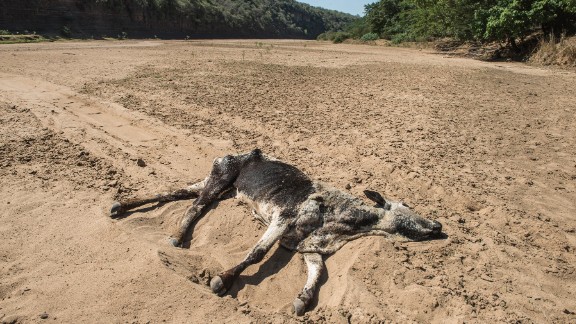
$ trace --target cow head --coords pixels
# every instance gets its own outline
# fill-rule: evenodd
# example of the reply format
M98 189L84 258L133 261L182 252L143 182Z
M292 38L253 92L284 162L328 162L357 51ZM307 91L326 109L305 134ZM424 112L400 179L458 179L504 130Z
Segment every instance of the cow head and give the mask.
M377 192L366 190L363 192L368 198L376 203L376 207L384 209L383 229L391 233L397 233L412 240L421 240L441 238L445 236L442 231L442 225L437 221L426 219L417 214L404 203L400 201L392 201L384 199L382 195Z

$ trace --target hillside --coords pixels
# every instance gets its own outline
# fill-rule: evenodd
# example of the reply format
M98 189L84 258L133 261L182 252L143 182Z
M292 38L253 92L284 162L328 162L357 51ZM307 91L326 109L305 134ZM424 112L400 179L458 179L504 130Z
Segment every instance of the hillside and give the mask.
M351 15L310 6L293 0L252 0L244 1L222 0L58 0L51 1L34 0L0 1L0 29L22 32L26 30L42 34L81 37L94 37L126 35L130 37L147 37L236 38L314 38L325 30L338 29L357 18Z

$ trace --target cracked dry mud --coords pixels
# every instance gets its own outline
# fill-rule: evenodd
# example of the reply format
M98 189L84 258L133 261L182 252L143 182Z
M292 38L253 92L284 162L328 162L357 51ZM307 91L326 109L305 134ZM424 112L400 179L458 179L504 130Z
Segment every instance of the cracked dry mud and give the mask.
M408 49L298 41L100 41L2 45L0 51L0 322L36 322L42 314L61 322L278 322L377 323L382 321L436 323L485 322L574 322L576 309L576 100L574 71L538 68L517 63L488 63ZM315 178L360 195L367 187L404 200L418 212L443 223L448 239L428 242L405 242L377 236L352 241L327 260L327 272L313 307L303 318L290 315L291 302L306 281L305 266L300 256L276 247L261 264L249 267L224 298L211 294L208 285L213 275L238 263L264 231L245 207L229 199L196 223L189 249L172 249L165 240L190 202L179 202L144 209L114 221L107 216L112 200L176 188L205 177L215 156L257 148L295 165Z

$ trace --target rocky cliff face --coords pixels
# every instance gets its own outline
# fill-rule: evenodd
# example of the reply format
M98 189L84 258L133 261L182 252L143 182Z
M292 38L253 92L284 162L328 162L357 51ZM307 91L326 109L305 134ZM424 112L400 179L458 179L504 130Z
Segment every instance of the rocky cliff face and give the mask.
M318 9L289 0L278 1L266 0L240 1L216 0L208 2L197 0L176 1L171 0L13 0L0 1L0 28L12 31L34 31L41 34L81 37L116 37L124 33L131 37L191 37L195 38L210 37L259 37L312 38L337 24L344 24L354 19L353 16Z

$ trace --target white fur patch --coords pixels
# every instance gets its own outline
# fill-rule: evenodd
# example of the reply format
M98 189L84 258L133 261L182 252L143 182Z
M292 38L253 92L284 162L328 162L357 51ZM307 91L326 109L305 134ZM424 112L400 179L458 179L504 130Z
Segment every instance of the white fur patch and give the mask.
M269 225L274 217L278 217L282 211L281 207L278 206L270 202L259 202L252 199L250 197L239 191L238 190L235 198L245 203L252 209L254 217L264 225Z

